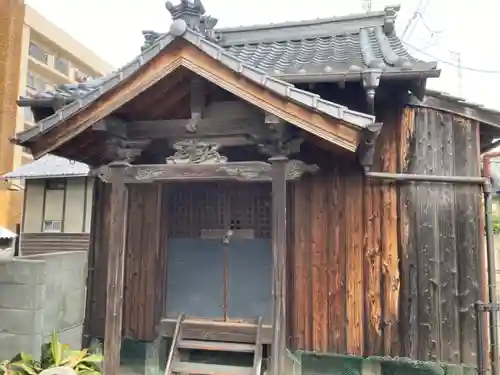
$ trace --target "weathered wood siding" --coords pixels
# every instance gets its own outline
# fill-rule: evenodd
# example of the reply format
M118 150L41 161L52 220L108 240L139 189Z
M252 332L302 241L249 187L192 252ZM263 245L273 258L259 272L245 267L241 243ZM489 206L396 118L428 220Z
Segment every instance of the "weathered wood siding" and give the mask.
M342 160L331 160L329 169L295 183L292 190L293 198L292 240L289 246L291 277L290 287L291 341L294 348L326 352L372 355L380 354L399 355L398 344L399 275L398 260L397 203L395 186L372 183L364 178L362 169L354 163L350 164ZM395 171L395 153L387 141L380 153L386 171Z
M22 255L31 255L57 252L80 251L87 251L89 248L89 233L22 233L20 237L20 247Z
M407 356L415 359L475 363L476 345L474 302L479 296L476 259L478 250L480 188L476 186L420 183L392 183L367 180L358 166L331 159L320 174L296 182L292 192L293 207L292 232L289 245L291 276L289 288L291 321L290 338L293 347L310 350L363 355ZM387 113L379 144L374 170L380 171L448 175L479 175L476 124L434 110L409 108L399 113Z
M162 198L165 187L158 184L143 185L129 185L128 222L127 246L125 264L125 283L123 313L123 336L145 341L153 341L156 337L155 329L160 320L165 303L166 251L164 244L166 233L165 229L166 221L162 219L161 215L163 204ZM92 231L92 249L89 259L89 285L85 333L89 337L103 337L104 332L107 270L107 264L110 218L109 220L110 186L98 182L96 186L95 203L95 212Z
M289 277L288 334L290 347L309 350L366 355L385 355L476 364L476 341L474 303L479 297L477 255L479 250L480 190L479 186L430 183L394 183L369 180L357 164L342 157L318 151L303 156L317 160L322 169L320 173L291 184L289 199ZM383 118L385 125L378 142L375 171L479 176L477 140L477 124L455 116L424 108L408 108L397 113L389 112ZM146 341L154 339L154 327L158 322L165 304L166 222L166 194L153 184L132 186L129 193L129 229L125 272L124 335ZM89 298L86 332L91 336L103 337L107 251L109 224L109 185L97 184L90 259Z
M129 203L127 248L125 264L125 283L123 313L123 336L145 341L154 341L157 336L155 329L159 323L165 307L166 287L166 250L164 246L167 233L164 227L165 222L162 218L163 195L166 185L156 184L149 184L145 185L129 185Z
M406 307L401 311L401 342L405 355L424 360L438 360L452 362L476 363L477 346L476 318L473 305L480 297L480 288L478 281L477 257L481 247L480 241L481 191L480 186L419 183L401 187L399 193L401 236L400 250L402 274L408 276L402 279L402 296L401 305ZM438 175L479 176L478 123L457 116L426 108L414 108L405 110L400 133L400 169L406 173L421 173Z
M93 206L91 230L91 239L89 253L88 268L87 291L87 299L84 329L84 336L87 340L87 345L90 338L99 337L104 337L107 274L108 248L110 221L110 202L111 185L96 181L94 188Z

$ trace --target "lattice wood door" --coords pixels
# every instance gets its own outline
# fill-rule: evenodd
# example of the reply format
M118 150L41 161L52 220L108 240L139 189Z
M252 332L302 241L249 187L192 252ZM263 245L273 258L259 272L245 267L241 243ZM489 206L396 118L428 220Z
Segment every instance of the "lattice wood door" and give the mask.
M230 226L236 229L253 229L255 238L271 238L271 183L192 183L190 184L175 184L171 186L169 196L169 237L179 237L200 238L203 230L214 229L227 230Z
M267 319L271 312L271 271L272 267L271 234L271 184L255 183L190 183L170 186L169 201L168 251L169 261L168 271L167 312L172 317L181 312L199 317L224 320L252 320L261 315ZM227 245L222 242L223 234L232 228L234 233L245 233L244 238L235 235ZM216 233L213 237L205 237L207 232Z

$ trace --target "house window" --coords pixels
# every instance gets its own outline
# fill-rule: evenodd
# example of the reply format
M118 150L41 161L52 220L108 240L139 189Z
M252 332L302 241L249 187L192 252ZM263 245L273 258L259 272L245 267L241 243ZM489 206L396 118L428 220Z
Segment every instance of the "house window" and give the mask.
M56 57L54 61L54 69L65 75L68 75L69 73L69 62L65 59L61 57Z
M60 233L62 230L62 221L60 220L45 220L43 224L43 232L54 233Z
M48 54L43 48L36 44L32 42L30 42L29 47L29 56L30 56L37 60L46 64L48 63Z
M30 123L34 123L34 117L33 112L30 107L25 107L23 108L24 112L24 121ZM26 125L25 128L26 130Z
M46 180L46 189L49 190L63 190L65 189L66 183L64 179L50 179Z

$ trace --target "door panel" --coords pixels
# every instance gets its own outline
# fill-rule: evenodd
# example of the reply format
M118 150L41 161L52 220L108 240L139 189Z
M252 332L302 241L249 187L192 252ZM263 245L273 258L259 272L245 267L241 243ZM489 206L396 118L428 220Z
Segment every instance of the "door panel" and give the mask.
M189 316L222 320L224 316L223 303L224 299L223 290L223 253L221 241L217 240L178 238L170 238L168 242L167 292L167 317L175 318L182 312Z
M189 316L211 319L253 320L262 315L269 322L271 318L272 297L271 202L271 183L211 183L172 183L169 187L167 222L168 237L167 248L168 259L167 274L167 316L173 318L183 311ZM223 244L223 238L230 227L235 232L228 245Z
M258 238L245 240L233 239L229 245L227 262L228 272L228 316L229 320L254 320L261 315L266 323L271 321L272 307L272 253L271 240Z

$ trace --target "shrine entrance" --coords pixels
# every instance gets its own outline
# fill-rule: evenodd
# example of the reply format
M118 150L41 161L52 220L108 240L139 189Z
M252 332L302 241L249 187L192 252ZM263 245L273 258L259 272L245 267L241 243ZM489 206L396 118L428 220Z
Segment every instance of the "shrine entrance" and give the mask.
M272 305L272 266L273 262L271 239L271 184L267 182L251 182L246 183L234 182L192 182L169 184L168 208L167 273L167 318L176 318L181 312L190 317L217 321L254 322L259 316L267 323L271 323Z

